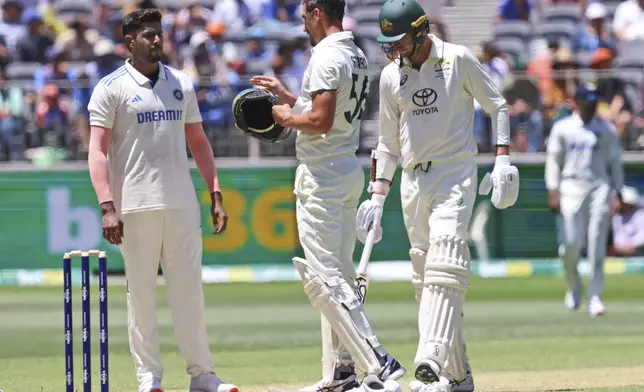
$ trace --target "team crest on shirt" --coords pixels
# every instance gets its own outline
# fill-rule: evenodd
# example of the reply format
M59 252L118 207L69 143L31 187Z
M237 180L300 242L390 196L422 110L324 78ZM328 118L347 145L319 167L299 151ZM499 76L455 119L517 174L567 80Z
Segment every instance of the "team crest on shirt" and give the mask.
M444 79L445 77L445 73L451 71L451 63L450 61L443 58L440 58L436 63L434 69L436 78L440 79Z
M174 97L179 101L182 101L183 99L183 94L181 90L179 89L175 89L173 93Z

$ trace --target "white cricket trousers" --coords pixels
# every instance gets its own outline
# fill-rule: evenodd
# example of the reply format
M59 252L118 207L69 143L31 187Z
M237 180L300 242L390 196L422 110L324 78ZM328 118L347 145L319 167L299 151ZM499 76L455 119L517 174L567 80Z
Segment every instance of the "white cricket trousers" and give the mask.
M582 284L578 271L578 265L583 247L586 244L587 258L590 268L590 281L588 293L589 297L596 295L601 296L604 283L604 263L611 220L610 215L610 205L613 196L609 184L603 184L589 189L588 185L571 182L562 182L560 193L560 206L563 240L560 252L563 262L568 289L580 292Z
M138 380L140 384L162 379L163 371L157 329L156 292L158 265L162 266L177 344L186 361L186 371L194 377L200 374L213 372L214 368L208 343L204 311L204 301L202 285L202 236L200 211L197 207L192 209L158 210L123 214L124 238L120 247L124 258L127 284L128 330L131 351L134 361Z
M429 248L430 238L449 235L467 239L469 225L476 197L477 181L477 167L473 158L433 162L430 167L427 163L418 165L416 169L403 170L401 181L401 200L404 220L411 246L427 252ZM414 268L421 267L420 273L424 270L424 266L414 266Z
M296 169L294 192L296 196L296 211L299 239L309 266L325 279L335 278L355 279L356 275L353 263L353 256L356 240L356 217L358 203L365 185L364 173L358 158L352 155L340 155L310 162L302 163Z
M294 193L296 197L296 212L299 238L307 264L325 280L336 277L343 278L352 284L356 277L353 261L353 256L356 240L356 221L357 207L365 184L364 171L358 159L353 155L340 155L319 160L305 162L298 165L295 176ZM321 314L323 379L330 382L333 378L334 364L340 362L352 362L350 355L330 326L325 317Z

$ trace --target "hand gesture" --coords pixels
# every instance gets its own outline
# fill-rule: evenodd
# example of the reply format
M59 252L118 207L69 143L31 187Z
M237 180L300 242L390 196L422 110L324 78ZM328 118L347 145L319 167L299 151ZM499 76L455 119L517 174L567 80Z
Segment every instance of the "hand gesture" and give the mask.
M103 236L110 244L119 245L122 243L122 239L124 235L124 229L123 222L118 218L113 201L101 203L101 208L103 216L102 219L102 232Z
M286 90L282 83L276 77L259 75L260 76L255 76L250 79L250 83L259 87L266 88L278 97L286 91Z
M228 217L223 206L223 198L220 192L215 192L211 194L211 207L210 211L213 223L215 230L212 235L218 235L222 233L226 230Z

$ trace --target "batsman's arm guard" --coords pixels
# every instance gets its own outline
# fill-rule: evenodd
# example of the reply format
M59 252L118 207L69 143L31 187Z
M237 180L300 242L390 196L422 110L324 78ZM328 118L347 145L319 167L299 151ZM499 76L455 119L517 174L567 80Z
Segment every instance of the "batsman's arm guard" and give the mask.
M390 188L390 183L393 182L397 165L398 157L383 151L376 150L372 150L371 177L368 192L387 195Z

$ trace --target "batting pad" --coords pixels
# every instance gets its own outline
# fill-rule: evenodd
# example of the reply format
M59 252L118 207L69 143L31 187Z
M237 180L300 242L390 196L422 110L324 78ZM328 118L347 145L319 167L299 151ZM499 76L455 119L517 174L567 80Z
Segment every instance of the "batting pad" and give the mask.
M462 309L469 278L470 258L469 248L464 240L456 236L441 236L430 240L430 246L425 267L424 285L418 317L420 337L418 349L415 361L416 365L427 360L431 360L437 363L440 367L444 368L456 332L460 330Z
M416 301L419 303L421 302L422 294L424 286L425 262L426 264L427 253L421 249L415 248L410 248L409 254L412 264L412 284L414 289Z
M466 347L462 334L462 320L461 323L461 327L455 332L447 362L445 366L446 370L455 380L460 381L464 380L471 371L467 354Z
M337 334L333 330L332 326L323 314L321 314L322 356L322 376L323 381L330 383L334 380L335 372L337 364L349 364L353 365L353 361L349 353L342 344Z
M349 352L357 367L368 375L379 374L381 367L374 351L380 344L377 338L373 333L369 322L364 311L362 303L356 294L353 287L345 279L334 278L324 281L307 263L305 259L294 257L293 262L301 277L305 292L309 298L313 306L321 312L331 325L343 345Z

